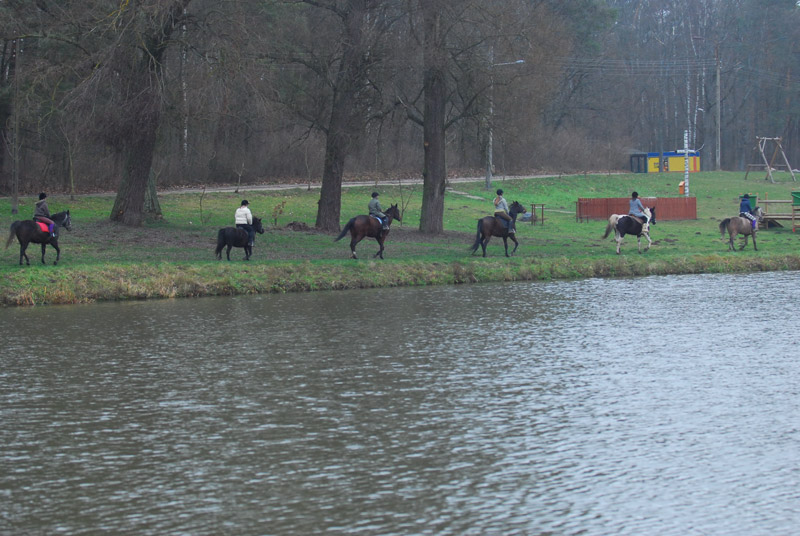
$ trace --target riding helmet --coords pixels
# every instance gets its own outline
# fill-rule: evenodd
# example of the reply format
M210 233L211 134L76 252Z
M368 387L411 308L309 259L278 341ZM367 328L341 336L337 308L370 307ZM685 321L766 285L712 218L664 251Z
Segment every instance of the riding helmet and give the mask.
M39 199L40 200L45 199L47 196L47 194L43 192L41 192L38 197Z
M747 193L743 195L743 198L748 199L749 199L749 193L748 195Z
M503 195L503 193L504 193L502 189L498 189L496 193L498 194L496 195Z
M379 193L377 192L373 192L371 195L372 198L378 197L379 195Z
M248 205L250 203L246 200L242 200L241 205L244 206Z
M639 196L638 192L634 191L632 194L632 198L637 198Z

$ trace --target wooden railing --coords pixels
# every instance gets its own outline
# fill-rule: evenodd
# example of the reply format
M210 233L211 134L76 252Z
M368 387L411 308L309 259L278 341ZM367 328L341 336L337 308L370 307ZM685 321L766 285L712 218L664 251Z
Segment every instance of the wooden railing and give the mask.
M697 219L696 197L657 198L653 197L647 198L641 197L644 206L649 208L656 207L656 221L662 221ZM579 198L576 204L576 220L580 221L597 220L604 220L613 214L627 214L629 210L629 204L630 198Z

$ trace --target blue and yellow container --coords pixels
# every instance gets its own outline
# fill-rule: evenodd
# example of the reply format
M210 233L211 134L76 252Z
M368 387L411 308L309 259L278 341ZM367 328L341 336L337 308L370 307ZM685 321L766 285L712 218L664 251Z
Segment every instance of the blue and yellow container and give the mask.
M680 172L684 171L684 154L677 152L665 152L663 153L651 152L647 154L647 173L658 173L659 171L670 172ZM700 172L700 159L699 152L695 151L689 151L689 172ZM658 166L661 162L661 167Z

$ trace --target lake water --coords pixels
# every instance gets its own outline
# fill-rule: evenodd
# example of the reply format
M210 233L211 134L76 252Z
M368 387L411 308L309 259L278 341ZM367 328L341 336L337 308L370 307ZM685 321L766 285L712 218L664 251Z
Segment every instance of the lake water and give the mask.
M343 534L755 535L791 535L800 528L800 367L798 363L800 274L789 272L745 275L707 275L398 289L50 307L0 309L0 534L274 535ZM54 336L38 340L33 334L49 328Z

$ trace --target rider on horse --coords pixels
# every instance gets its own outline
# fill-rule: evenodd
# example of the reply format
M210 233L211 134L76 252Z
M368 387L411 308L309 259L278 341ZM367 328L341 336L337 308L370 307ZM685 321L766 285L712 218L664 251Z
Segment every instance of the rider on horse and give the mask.
M752 207L750 201L749 194L745 193L743 196L740 203L740 216L749 219L751 223L752 228L755 229L756 225L757 218L752 213Z
M503 196L503 190L499 188L496 192L497 196L493 202L495 209L494 216L508 222L507 226L509 234L514 234L515 230L513 218L509 214L509 207L507 202Z
M39 194L39 200L36 202L35 209L32 220L47 224L52 238L56 236L54 221L49 217L51 216L46 201L47 194L43 192Z
M374 191L371 195L372 199L369 201L368 205L369 215L378 219L382 226L383 231L389 229L388 221L388 217L384 213L381 207L378 199L379 193Z
M637 218L641 220L645 226L649 223L649 219L644 211L644 207L641 201L638 196L639 196L638 192L634 191L629 202L629 215Z
M235 224L237 228L244 229L248 235L248 246L254 246L255 231L252 225L253 221L252 213L248 207L249 203L247 200L242 200L240 207L235 211Z

